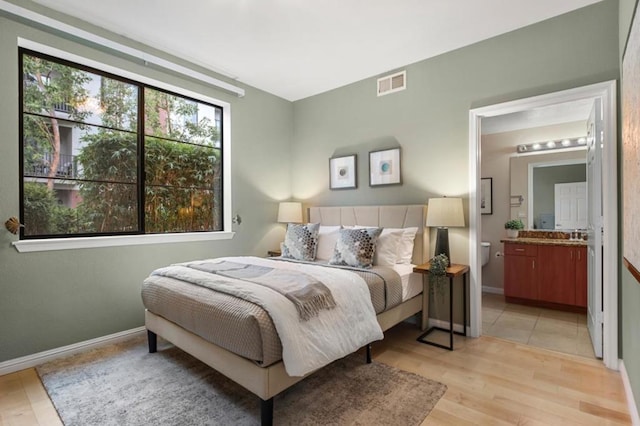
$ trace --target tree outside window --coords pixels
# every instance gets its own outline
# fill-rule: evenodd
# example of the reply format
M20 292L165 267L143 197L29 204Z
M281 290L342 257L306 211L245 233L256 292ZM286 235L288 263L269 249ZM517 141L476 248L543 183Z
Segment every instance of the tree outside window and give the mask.
M21 106L22 221L25 225L20 238L209 231L222 230L222 171L220 107L161 90L99 71L29 51L21 50L22 73Z

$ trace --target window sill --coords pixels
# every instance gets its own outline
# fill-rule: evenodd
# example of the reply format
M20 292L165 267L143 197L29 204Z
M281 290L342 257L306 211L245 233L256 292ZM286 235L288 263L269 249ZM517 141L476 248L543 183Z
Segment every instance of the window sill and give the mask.
M158 244L184 242L227 240L234 238L235 232L228 232L207 232L185 233L161 234L137 235L94 237L71 238L64 238L33 240L26 240L16 241L12 243L18 252L34 252L92 248L112 247L136 245Z

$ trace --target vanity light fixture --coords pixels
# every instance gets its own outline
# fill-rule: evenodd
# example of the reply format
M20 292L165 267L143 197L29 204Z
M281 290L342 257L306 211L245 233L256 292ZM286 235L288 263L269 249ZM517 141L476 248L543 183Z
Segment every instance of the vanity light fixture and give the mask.
M516 147L518 153L528 153L551 150L571 148L583 148L586 144L587 140L586 137L578 137L576 138L567 138L560 140L551 140L544 142L539 142L528 144L521 144Z

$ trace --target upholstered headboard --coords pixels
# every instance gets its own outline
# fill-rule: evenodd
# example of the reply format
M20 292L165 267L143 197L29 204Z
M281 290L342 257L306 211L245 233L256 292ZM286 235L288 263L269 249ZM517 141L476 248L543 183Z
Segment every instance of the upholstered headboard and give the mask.
M309 222L330 226L340 225L345 226L352 226L356 225L395 228L418 227L414 247L412 260L413 264L422 264L428 260L429 246L429 229L425 226L427 210L427 205L388 205L384 206L356 206L334 207L309 207Z

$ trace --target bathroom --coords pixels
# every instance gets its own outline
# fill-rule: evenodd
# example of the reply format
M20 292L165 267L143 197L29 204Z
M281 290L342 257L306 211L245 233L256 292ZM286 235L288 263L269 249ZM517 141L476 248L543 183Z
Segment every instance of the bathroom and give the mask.
M562 173L561 168L566 166L568 176L563 182L575 182L584 181L586 149L578 149L535 155L518 155L516 144L576 137L585 134L585 121L581 120L524 129L491 129L491 123L487 123L486 131L484 119L482 143L482 178L490 178L490 214L482 214L482 242L480 247L482 260L482 334L501 338L558 351L594 358L595 354L589 336L584 308L573 311L546 308L523 303L526 299L508 304L505 294L505 256L506 246L503 241L507 239L505 224L509 219L520 219L532 237L546 228L555 228L553 204L554 195L535 193L531 178L536 169L549 175ZM582 176L575 177L575 169L581 169ZM527 280L526 274L520 270L521 278ZM546 166L536 168L535 163ZM530 198L536 201L530 204Z

